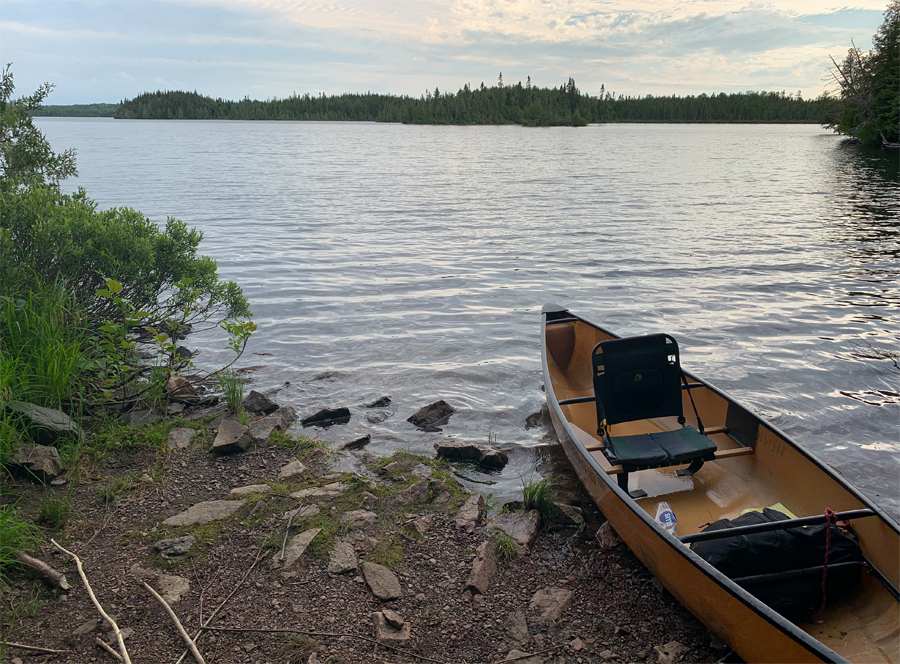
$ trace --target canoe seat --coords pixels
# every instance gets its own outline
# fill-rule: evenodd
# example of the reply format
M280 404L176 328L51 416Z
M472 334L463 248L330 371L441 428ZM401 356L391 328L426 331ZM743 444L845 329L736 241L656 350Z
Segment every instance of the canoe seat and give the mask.
M682 382L693 404L689 384L681 368L677 342L668 334L657 334L604 341L597 344L591 354L598 432L605 440L604 453L611 463L621 465L623 470L618 479L620 487L627 492L628 472L688 463L690 467L678 471L678 475L693 475L706 461L715 459L716 444L705 435L699 415L694 407L699 429L686 425L682 403ZM682 428L676 430L627 436L609 436L609 427L614 424L676 415Z

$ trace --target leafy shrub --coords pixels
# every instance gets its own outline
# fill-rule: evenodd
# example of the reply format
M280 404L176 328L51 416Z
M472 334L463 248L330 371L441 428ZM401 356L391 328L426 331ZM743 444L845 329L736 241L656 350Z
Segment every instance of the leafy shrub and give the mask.
M129 208L98 209L82 190L69 196L44 186L29 186L11 190L0 190L0 295L21 296L37 283L58 283L69 291L94 327L109 319L118 320L123 317L115 302L97 294L107 288L107 278L124 285L119 297L130 302L141 325L169 330L177 320L180 332L188 330L190 325L214 317L235 319L249 316L248 304L235 282L219 280L215 260L196 253L203 234L176 219L168 219L163 229L139 212Z

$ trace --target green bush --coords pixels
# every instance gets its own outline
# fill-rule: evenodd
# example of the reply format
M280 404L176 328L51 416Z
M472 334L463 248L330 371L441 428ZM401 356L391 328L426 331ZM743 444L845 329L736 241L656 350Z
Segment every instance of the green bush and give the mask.
M235 282L219 280L215 260L196 253L203 234L174 219L168 219L163 229L139 212L129 208L102 210L81 191L68 196L48 187L32 185L13 189L0 190L0 295L20 297L36 284L58 283L69 291L92 325L123 317L112 299L97 296L111 278L124 286L118 296L130 302L142 325L169 330L176 320L185 332L191 324L213 318L239 318L249 316L248 304Z

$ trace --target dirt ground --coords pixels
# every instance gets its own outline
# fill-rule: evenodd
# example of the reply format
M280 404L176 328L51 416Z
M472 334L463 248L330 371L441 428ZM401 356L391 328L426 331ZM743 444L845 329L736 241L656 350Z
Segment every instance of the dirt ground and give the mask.
M363 474L330 473L331 453L285 440L233 455L211 456L208 435L188 450L111 456L101 478L53 490L67 493L76 511L62 531L51 534L83 560L85 571L101 604L130 635L125 642L133 662L175 663L185 650L171 621L138 581L161 584L160 574L185 578L190 587L172 606L191 636L219 605L219 612L197 643L206 662L291 664L365 662L467 664L500 662L514 649L538 655L520 662L555 664L579 662L658 662L656 647L676 640L686 648L676 661L717 661L725 655L707 630L666 593L624 545L600 552L592 536L602 516L583 495L573 501L585 508L589 526L581 529L544 526L529 553L503 563L486 594L473 596L462 593L478 546L491 537L483 522L472 532L456 529L453 517L466 496L444 464L399 453L393 459L367 459ZM4 661L41 662L114 662L94 641L111 640L68 557L46 545L37 555L64 573L74 588L68 592L53 589L27 572L14 573L12 586L2 594L4 640L66 651L51 656L8 647ZM402 597L384 604L375 597L357 571L333 575L326 570L335 538L349 535L340 515L351 509L368 509L379 515L377 524L355 542L359 557L391 568L401 583ZM226 499L232 487L268 483L272 492L251 495L233 516L207 525L170 527L161 522L201 501ZM529 618L527 636L511 628L517 611L528 618L531 596L546 587L571 590L572 602L556 623L541 626ZM285 539L286 510L315 503L320 514L291 521L291 535L312 527L322 528L297 565L289 570L271 566ZM396 496L420 478L411 472L424 461L452 495L444 505L432 501L400 506ZM411 626L410 638L392 649L376 644L371 612L393 608ZM197 538L189 553L177 559L165 560L152 547L157 540L190 534ZM26 514L49 489L25 483L6 487ZM345 490L338 495L295 499L289 493L340 481ZM310 472L279 483L278 470L295 457L305 462ZM432 514L423 536L410 529L411 520Z

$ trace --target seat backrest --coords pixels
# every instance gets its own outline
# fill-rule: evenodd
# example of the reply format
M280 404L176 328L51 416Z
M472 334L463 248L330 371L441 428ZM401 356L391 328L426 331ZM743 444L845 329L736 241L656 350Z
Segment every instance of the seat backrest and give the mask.
M683 417L681 389L681 370L677 341L665 333L644 336L623 338L599 342L592 351L592 369L598 426L605 420L608 425L655 417L674 416Z

